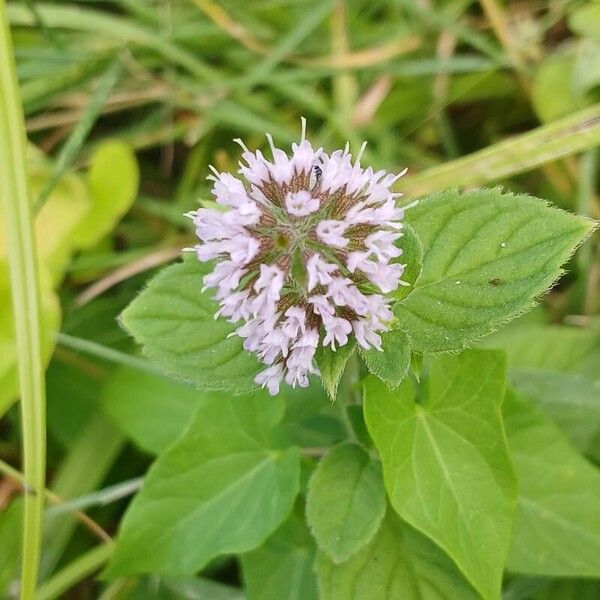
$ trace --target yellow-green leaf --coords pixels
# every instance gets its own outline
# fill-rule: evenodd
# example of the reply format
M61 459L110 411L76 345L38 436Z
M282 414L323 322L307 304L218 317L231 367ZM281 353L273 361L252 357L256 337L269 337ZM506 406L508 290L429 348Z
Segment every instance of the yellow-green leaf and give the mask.
M281 418L284 410L283 399L259 391L247 396L232 396L222 393L205 395L188 429L156 462L150 470L143 488L129 507L121 526L114 555L107 572L110 577L136 573L152 573L187 575L195 573L212 559L222 554L246 552L258 547L289 515L299 489L300 457L297 448L281 448L274 439L273 428Z
M144 353L167 372L177 378L191 382L199 389L225 389L241 393L255 388L254 378L261 368L256 358L243 349L242 340L238 335L229 336L236 328L224 319L213 319L219 305L212 299L212 292L202 292L202 280L212 267L191 257L160 272L122 313L122 323L143 347Z
M386 509L385 493L380 465L373 460L366 451L356 444L343 444L333 448L320 462L310 479L308 490L306 512L309 525L319 546L333 562L338 563L345 561L371 540L380 525Z
M548 206L544 201L527 196L504 193L499 189L484 189L462 194L453 190L432 195L407 212L407 217L424 246L423 268L412 293L394 307L399 327L409 334L413 351L437 351L461 349L532 306L537 296L546 290L561 273L561 266L593 228L593 222Z
M493 600L499 598L503 570L509 546L516 492L514 478L508 455L500 412L505 386L505 361L502 353L470 350L456 356L443 355L429 360L427 389L422 391L417 402L413 385L407 379L393 392L375 377L369 377L365 383L365 413L367 425L382 460L385 484L392 506L402 518L435 541L455 562L484 599Z
M503 408L509 447L518 482L518 504L507 568L520 573L561 577L600 577L600 471L576 453L548 418L513 392L508 392Z
M117 140L108 140L98 146L92 156L91 163L87 177L92 203L90 209L78 226L74 234L74 240L78 247L85 248L92 246L99 241L113 229L115 225L133 204L137 194L139 182L139 169L134 151L127 143Z
M333 563L323 552L319 552L316 565L321 600L474 600L478 597L445 554L428 539L398 518L393 511L389 511L374 539L363 549L350 559L340 564Z

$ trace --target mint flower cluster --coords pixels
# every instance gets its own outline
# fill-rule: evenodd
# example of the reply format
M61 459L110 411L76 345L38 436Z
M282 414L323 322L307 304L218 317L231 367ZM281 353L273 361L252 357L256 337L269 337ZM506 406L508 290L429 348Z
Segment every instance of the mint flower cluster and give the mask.
M348 343L352 335L364 349L374 348L381 350L381 333L387 331L393 316L387 295L404 283L401 279L405 266L398 261L402 251L395 244L402 234L403 210L396 206L397 194L390 188L405 172L395 175L360 166L364 145L355 161L347 148L328 154L305 139L304 121L301 141L292 145L291 155L276 147L268 135L272 156L270 161L258 150L252 153L241 140L235 140L243 149L238 178L211 167L214 199L223 210L202 208L187 214L192 219L200 242L194 249L200 261L215 261L213 271L204 277L204 289L215 288L220 308L217 314L239 325L235 333L244 339L244 349L257 355L266 367L254 380L275 395L283 379L292 386L308 386L308 374L318 374L314 356L319 345L330 346L333 350Z

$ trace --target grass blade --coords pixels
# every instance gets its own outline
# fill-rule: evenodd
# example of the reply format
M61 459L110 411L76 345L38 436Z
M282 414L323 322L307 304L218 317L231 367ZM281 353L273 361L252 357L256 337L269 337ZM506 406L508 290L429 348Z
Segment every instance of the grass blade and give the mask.
M120 453L124 444L124 436L100 409L87 423L57 471L53 481L53 491L61 498L67 500L92 492L104 479ZM40 571L42 580L53 571L60 560L74 532L77 523L73 518L73 514L64 513L60 514L47 515L44 550Z
M282 38L266 57L259 62L240 82L241 86L251 87L263 82L283 59L288 55L311 33L319 26L331 10L331 1L327 0L323 2L315 4L313 9L307 10L301 22Z
M36 253L26 175L26 143L24 119L15 69L11 37L5 10L5 0L0 0L0 163L2 170L0 181L0 194L3 200L8 255L17 346L21 403L24 473L28 485L34 490L43 490L45 486L45 385L41 346L40 295ZM21 600L32 600L36 591L42 534L44 495L30 492L25 494L21 583Z
M600 103L591 107L525 133L500 142L461 158L425 170L420 173L402 178L397 187L409 198L419 197L434 191L455 187L473 187L500 180L535 168L542 165L595 147L600 144Z
M206 80L214 81L219 78L216 70L200 61L195 55L191 54L160 36L158 32L139 25L134 21L79 6L67 5L63 6L43 3L36 3L37 12L47 28L55 28L87 32L128 44L132 44L149 49L162 56L167 61L180 66L196 77ZM38 23L35 16L27 7L12 3L8 8L8 14L12 25L36 27Z
M103 69L108 62L108 58L104 52L95 59L68 65L59 70L54 70L50 76L46 73L42 76L24 81L21 74L21 96L25 114L28 115L47 106L48 101L59 93L79 88ZM115 55L111 51L111 56Z
M99 83L81 117L58 154L52 174L36 200L34 209L36 213L44 203L61 177L70 166L81 149L94 124L98 118L105 103L110 93L119 80L122 68L119 59L116 59L101 78Z
M74 499L49 508L46 512L48 518L58 515L71 513L78 510L86 510L92 507L104 506L136 493L141 487L145 477L137 477L84 495Z
M40 588L35 600L52 600L64 597L63 594L76 584L97 570L108 560L112 553L114 548L114 543L107 543L98 546L81 555L71 563L66 566Z
M56 338L59 345L67 348L93 356L111 363L122 365L148 373L164 376L162 372L149 361L111 348L86 339L76 337L63 333L58 333Z

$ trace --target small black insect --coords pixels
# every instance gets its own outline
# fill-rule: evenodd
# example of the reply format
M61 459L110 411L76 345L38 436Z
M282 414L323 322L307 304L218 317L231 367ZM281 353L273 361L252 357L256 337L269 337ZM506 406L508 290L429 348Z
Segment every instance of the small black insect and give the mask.
M317 183L321 178L322 174L322 170L320 166L316 165L314 167L313 165L313 170Z

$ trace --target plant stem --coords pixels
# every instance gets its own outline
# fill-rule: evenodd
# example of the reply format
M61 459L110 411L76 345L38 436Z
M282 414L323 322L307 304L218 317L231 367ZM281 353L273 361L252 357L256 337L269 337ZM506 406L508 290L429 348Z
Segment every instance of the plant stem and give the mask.
M502 45L506 53L516 70L521 85L528 96L531 96L531 86L529 81L524 75L526 66L519 52L515 47L509 24L502 8L497 2L497 0L480 0L480 3L486 15L491 26Z
M124 437L108 417L99 409L83 428L55 472L53 480L53 489L61 498L70 499L95 490L105 477L123 447ZM74 532L75 522L68 514L56 514L52 515L47 513L46 538L40 569L42 579L52 573L59 562ZM102 452L98 453L98 448L102 448Z
M114 543L107 543L96 547L85 553L62 569L42 586L41 586L35 600L52 600L63 597L63 593L65 592L87 576L99 569L110 557L114 548Z
M586 315L592 315L597 307L598 291L600 276L600 264L598 258L599 247L597 238L593 237L585 242L579 249L577 255L579 268L582 274L582 289L580 293L582 300L582 312ZM594 217L594 204L596 197L596 183L598 171L598 160L600 156L598 149L594 148L581 156L580 163L579 186L577 202L577 212L583 216Z
M0 181L0 194L3 200L8 257L17 348L21 403L24 473L26 488L24 504L23 546L21 578L21 600L30 600L34 597L37 581L42 535L44 496L41 492L45 486L45 391L44 370L41 348L40 296L36 253L26 175L26 141L24 120L15 68L11 37L5 10L5 0L0 0L0 163L2 170Z
M77 507L73 508L68 505L60 496L48 489L44 487L43 494L48 501L63 509L63 512L71 513L85 526L102 541L111 541L110 536L94 521L84 513L80 511ZM2 473L11 479L19 483L26 489L27 484L22 473L12 467L0 459L0 473ZM37 494L38 490L31 490L25 489L26 492L29 491Z
M484 149L452 161L425 170L419 173L401 179L397 185L398 191L402 191L407 199L423 196L434 191L458 186L463 187L477 186L496 181L530 170L550 162L596 147L600 142L600 104L596 104L591 107L495 144Z
M56 339L59 346L87 354L112 363L118 364L155 375L165 376L164 374L149 361L114 349L97 343L92 341L62 333L58 333Z
M127 480L73 499L69 500L50 508L46 512L49 517L76 511L86 510L91 507L99 506L103 507L136 493L142 486L145 478L142 476Z
M332 86L334 102L338 116L346 124L349 119L354 106L357 94L357 87L355 77L347 72L341 71L334 73L332 80ZM341 63L349 52L349 47L347 27L347 11L346 0L336 0L333 6L333 10L331 16L331 49L332 61L339 60Z

